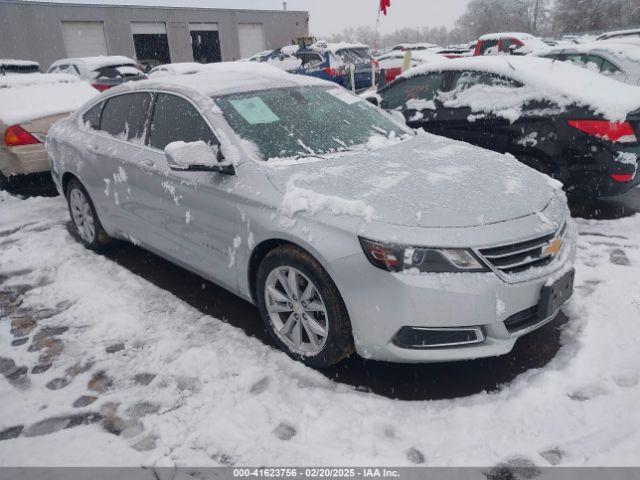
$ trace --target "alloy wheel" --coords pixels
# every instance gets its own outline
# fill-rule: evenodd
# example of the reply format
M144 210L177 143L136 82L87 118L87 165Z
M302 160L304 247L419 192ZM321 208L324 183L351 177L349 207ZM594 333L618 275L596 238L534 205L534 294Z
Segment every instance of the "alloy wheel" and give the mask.
M94 242L96 235L95 221L91 205L82 191L77 188L73 188L69 195L69 203L72 217L78 233L83 240L87 243L90 244Z
M322 351L326 343L329 332L329 322L326 307L318 289L308 277L298 270L289 266L282 266L271 271L265 283L265 298L266 308L274 331L280 340L287 345L292 352L304 356L311 356L316 355Z

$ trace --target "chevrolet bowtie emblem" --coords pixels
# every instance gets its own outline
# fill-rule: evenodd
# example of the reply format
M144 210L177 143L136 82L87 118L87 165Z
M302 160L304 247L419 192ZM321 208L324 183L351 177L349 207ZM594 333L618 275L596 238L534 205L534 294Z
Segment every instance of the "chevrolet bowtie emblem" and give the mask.
M546 255L550 255L554 257L557 256L560 251L562 247L563 243L561 239L554 239L544 250L543 254Z

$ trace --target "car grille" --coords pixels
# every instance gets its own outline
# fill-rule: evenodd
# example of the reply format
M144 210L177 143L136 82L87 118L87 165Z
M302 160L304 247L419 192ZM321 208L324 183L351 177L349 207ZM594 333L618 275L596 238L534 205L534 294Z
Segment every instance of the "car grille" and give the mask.
M559 252L555 254L548 250L555 239L563 239L566 228L566 224L556 233L547 235L526 241L492 248L480 249L479 252L486 261L499 271L507 275L519 273L535 267L543 267L551 263Z

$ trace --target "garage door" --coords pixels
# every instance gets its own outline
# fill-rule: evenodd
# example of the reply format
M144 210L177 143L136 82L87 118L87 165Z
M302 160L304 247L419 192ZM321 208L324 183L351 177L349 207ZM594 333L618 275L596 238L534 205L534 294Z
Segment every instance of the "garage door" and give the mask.
M263 27L263 24L255 23L238 24L240 52L240 57L245 58L249 57L266 49Z
M102 55L107 55L108 51L104 31L104 27L103 22L62 22L63 39L66 52L68 58Z

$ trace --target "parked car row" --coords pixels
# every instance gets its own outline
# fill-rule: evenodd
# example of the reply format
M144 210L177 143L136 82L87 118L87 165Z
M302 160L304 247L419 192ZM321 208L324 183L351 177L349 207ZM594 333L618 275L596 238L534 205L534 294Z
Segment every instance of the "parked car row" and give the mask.
M507 156L429 134L418 133L354 94L322 79L293 75L261 63L215 64L190 75L169 75L109 89L51 128L47 141L53 179L67 202L78 237L89 249L100 249L113 238L129 240L191 270L256 304L276 344L291 356L317 368L333 365L355 351L365 358L396 362L448 361L501 355L510 351L518 338L552 320L572 293L576 233L560 184Z
M7 152L21 154L13 140L45 141L53 180L66 201L78 239L90 249L101 249L113 239L128 240L200 275L257 305L276 344L291 356L317 368L333 365L355 352L367 359L410 363L472 359L509 353L518 338L553 320L572 293L576 234L562 186L573 195L604 196L622 193L640 182L637 172L640 149L640 88L558 59L511 55L448 59L427 49L412 51L412 56L432 55L371 95L360 97L343 88L337 68L362 61L372 73L370 52L358 45L315 44L308 47L288 47L262 55L255 61L204 65L178 64L157 67L148 80L121 83L100 93L75 77L58 74L9 75L6 90L17 89L16 80L86 88L82 106L43 132L15 116L22 95L16 95L4 136ZM110 65L117 71L131 65Z

